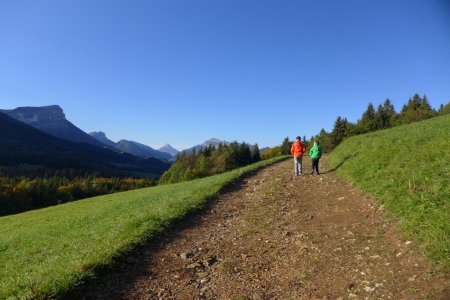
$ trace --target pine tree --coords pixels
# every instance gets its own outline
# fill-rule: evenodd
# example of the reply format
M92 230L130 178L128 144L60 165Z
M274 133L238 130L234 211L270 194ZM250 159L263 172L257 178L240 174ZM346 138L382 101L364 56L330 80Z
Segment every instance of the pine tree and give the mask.
M251 161L254 162L252 163L257 162L261 160L260 150L258 144L255 144L252 150L251 155Z
M360 134L369 132L374 131L378 129L377 118L377 114L372 103L370 101L366 110L363 114L361 118L357 123L356 125L355 132L356 134Z
M290 154L290 150L292 143L290 142L288 137L285 137L281 145L281 154L284 155L288 155Z
M397 114L394 107L389 98L387 98L384 103L383 106L384 110L386 114L386 120L385 127L383 128L388 128L393 127L397 117Z
M445 105L441 104L440 108L438 112L439 115L443 115L450 114L450 101Z
M331 133L331 141L333 148L340 144L343 140L345 137L349 136L350 132L350 125L346 118L342 118L339 116L335 121L333 129Z
M425 94L422 98L416 93L413 97L409 99L407 104L404 105L401 111L397 120L397 124L408 124L412 122L420 121L426 119L436 116L436 112L430 104Z

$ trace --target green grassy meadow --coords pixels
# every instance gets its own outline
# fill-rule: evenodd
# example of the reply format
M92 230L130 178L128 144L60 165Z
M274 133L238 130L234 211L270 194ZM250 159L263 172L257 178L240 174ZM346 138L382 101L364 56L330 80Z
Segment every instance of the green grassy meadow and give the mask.
M445 270L450 271L450 115L449 115L407 125L349 138L337 147L330 155L330 161L340 174L352 181L355 185L378 200L392 216L399 220L405 232L407 237L416 239L422 244L430 259Z
M92 278L99 269L113 265L116 258L128 253L136 247L150 240L190 213L202 207L208 199L214 198L224 187L243 175L286 158L281 157L263 161L249 166L218 175L196 180L169 185L159 186L91 198L38 210L0 218L0 299L46 298L65 293L80 281Z

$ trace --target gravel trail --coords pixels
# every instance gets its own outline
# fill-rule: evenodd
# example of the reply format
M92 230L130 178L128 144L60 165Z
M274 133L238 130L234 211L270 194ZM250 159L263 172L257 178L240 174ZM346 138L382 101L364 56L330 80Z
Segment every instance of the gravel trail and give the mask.
M337 177L334 170L330 170L321 162L324 173L318 176L309 175L311 166L309 159L304 158L304 176L293 176L293 161L287 160L266 168L230 187L216 200L211 203L203 211L192 216L158 240L140 250L114 271L86 287L85 299L313 299L450 299L450 281L448 275L433 270L415 241L404 239L394 223L387 221L385 213L373 199L363 195L347 181Z

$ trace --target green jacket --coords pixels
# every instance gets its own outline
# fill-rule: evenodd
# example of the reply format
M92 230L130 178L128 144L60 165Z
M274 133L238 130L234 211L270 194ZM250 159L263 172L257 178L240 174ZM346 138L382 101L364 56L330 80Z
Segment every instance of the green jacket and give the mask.
M322 148L318 145L313 146L310 150L310 157L313 158L321 158L322 154Z

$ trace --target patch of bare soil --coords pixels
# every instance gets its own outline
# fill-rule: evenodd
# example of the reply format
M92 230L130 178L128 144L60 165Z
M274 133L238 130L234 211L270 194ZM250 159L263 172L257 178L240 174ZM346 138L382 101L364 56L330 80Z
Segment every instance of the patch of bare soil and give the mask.
M333 170L317 176L310 175L310 161L304 158L304 176L293 176L293 162L288 160L266 168L231 188L201 213L193 216L182 225L128 259L117 271L109 274L87 287L86 299L428 299L450 299L450 288L448 274L441 274L433 271L416 242L403 239L401 233L386 218L375 201L363 195L347 181L338 178Z

